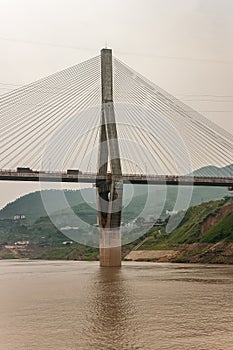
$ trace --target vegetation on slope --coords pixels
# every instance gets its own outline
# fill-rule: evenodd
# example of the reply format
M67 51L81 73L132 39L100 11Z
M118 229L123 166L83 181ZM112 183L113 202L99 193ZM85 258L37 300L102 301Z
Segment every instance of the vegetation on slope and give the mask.
M222 218L211 227L207 228L205 232L201 229L208 219L215 218L225 208L231 206L233 202L232 199L224 199L217 201L213 201L189 208L178 228L168 235L164 228L152 228L149 233L150 236L144 244L140 248L141 250L148 249L178 249L180 245L184 244L201 243L215 243L220 241L229 242L233 242L233 212L231 212ZM177 221L179 218L180 213L173 216L172 220Z
M47 213L44 207L43 202L40 191L35 191L37 192L30 193L17 199L13 202L6 205L0 212L0 219L6 219L13 218L16 214L21 214L25 215L29 224L34 222L41 217L46 216ZM47 190L43 191L43 197L46 201L50 207L52 207L54 212L65 209L67 205L63 200L63 192L66 199L70 206L72 207L81 203L83 203L83 196L85 197L86 201L91 202L95 200L95 192L92 188L88 188L81 191L77 190L64 190L64 192L60 190Z
M200 242L209 243L215 243L219 241L229 242L233 242L233 212L229 214L208 230L205 233L202 237L201 236Z

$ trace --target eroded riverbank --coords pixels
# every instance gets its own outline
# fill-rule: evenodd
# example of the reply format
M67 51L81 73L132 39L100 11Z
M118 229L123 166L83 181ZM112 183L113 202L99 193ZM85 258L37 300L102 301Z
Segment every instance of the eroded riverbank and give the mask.
M165 262L169 262L176 263L180 262L185 263L193 263L216 264L233 264L233 243L222 242L218 242L214 244L197 243L177 245L170 249L169 248L161 250L157 249L139 250L134 250L129 253L126 257L127 260L138 261Z

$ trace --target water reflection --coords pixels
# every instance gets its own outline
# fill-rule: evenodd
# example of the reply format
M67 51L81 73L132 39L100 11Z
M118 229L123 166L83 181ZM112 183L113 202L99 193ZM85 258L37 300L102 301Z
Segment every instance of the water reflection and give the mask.
M89 326L90 324L89 334L96 335L89 340L89 347L97 349L138 349L137 347L132 344L133 334L137 329L134 323L134 316L136 311L132 295L132 291L129 291L129 287L124 279L124 272L119 268L100 268L96 274L93 285L91 302L89 306Z

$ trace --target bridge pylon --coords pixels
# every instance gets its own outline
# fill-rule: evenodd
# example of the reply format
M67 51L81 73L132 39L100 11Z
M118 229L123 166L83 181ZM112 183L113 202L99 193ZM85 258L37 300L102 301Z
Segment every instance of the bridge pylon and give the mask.
M104 180L96 182L97 191L98 220L100 236L100 266L111 267L121 266L121 222L122 204L123 186L121 164L116 125L113 100L112 49L101 49L101 74L102 96L102 103L100 129L98 163L98 174L104 176Z

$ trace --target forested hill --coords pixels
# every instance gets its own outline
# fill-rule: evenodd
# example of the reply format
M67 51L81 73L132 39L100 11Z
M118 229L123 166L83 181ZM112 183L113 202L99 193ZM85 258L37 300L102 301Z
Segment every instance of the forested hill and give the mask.
M0 211L0 219L6 219L13 218L16 214L21 214L26 216L27 221L29 224L35 222L39 218L48 215L44 207L40 191L35 191L37 192L30 193L15 200L15 201L8 204ZM91 188L86 189L82 189L82 191L76 190L63 190L65 191L57 190L49 190L43 191L43 197L45 197L47 202L52 204L53 208L53 213L64 209L68 206L67 205L62 198L63 194L64 193L67 201L71 207L83 203L83 196L87 202L91 202L95 201L95 190Z
M146 202L147 207L146 214L151 215L156 217L156 213L160 213L162 207L164 209L162 214L165 215L166 210L173 210L175 204L177 199L177 191L180 191L180 200L176 209L177 210L187 209L183 207L190 190L188 187L183 187L169 186L167 189L162 186L150 186L149 192L150 194L149 204L147 200L148 190L147 186L137 185L133 186L127 185L124 188L124 199L126 203L134 191L133 202L136 203L135 208L135 217L137 217L143 209ZM15 215L20 214L25 215L29 225L41 217L48 216L42 201L40 191L24 195L13 202L6 205L0 212L0 219L12 219ZM66 209L68 206L73 207L85 202L87 203L96 202L96 192L95 188L86 188L88 189L76 190L49 190L43 191L43 195L54 213ZM203 202L220 199L227 195L228 192L226 188L194 187L191 200L190 201L190 206L197 205ZM68 203L64 203L63 194L64 194ZM129 209L132 211L132 204ZM132 212L130 216L134 215Z

